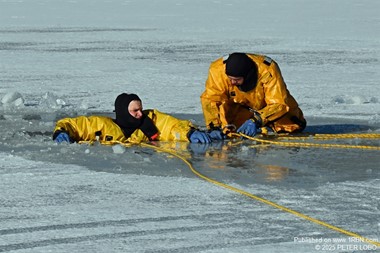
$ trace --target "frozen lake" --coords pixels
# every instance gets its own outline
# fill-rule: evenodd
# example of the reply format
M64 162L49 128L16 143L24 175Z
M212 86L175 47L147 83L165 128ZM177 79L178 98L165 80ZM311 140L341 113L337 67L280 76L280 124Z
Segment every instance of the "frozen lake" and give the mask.
M210 62L223 55L236 51L266 54L278 62L290 91L299 103L309 123L307 131L314 133L380 133L380 68L379 1L345 0L308 2L299 0L281 1L203 1L199 0L125 1L52 1L0 0L0 99L19 92L23 99L16 101L2 99L0 110L0 252L322 252L377 252L380 248L374 244L358 242L356 238L296 216L264 203L210 183L197 177L183 161L171 155L143 147L57 145L50 140L56 119L68 116L102 114L112 116L114 98L120 93L131 92L139 94L146 108L153 108L203 124L199 97L203 90ZM247 140L216 143L208 147L183 143L160 143L162 147L174 150L191 161L195 169L206 176L332 225L380 242L380 165L379 150L288 147L261 145ZM380 139L327 140L327 143L380 146Z

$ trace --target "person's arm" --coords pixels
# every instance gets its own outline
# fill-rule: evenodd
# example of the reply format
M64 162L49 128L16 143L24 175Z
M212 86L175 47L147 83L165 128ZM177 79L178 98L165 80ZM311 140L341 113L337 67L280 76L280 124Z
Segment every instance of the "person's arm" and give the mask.
M154 140L161 141L180 141L205 143L209 143L213 137L207 133L203 131L201 131L188 120L182 120L168 114L161 112L157 110L149 110L147 116L152 119L154 123L158 130L158 137ZM136 143L145 142L150 141L144 134L141 130L137 129L128 139L128 141Z
M164 141L189 141L188 137L188 133L195 127L189 120L182 120L165 113L163 113L157 110L153 110L153 121L155 121L156 126L159 131L159 140Z
M257 112L261 115L262 124L266 126L266 122L275 121L281 117L289 111L289 107L287 101L289 94L278 65L273 61L270 66L267 75L269 75L268 80L264 85L265 101L267 105Z
M56 124L53 134L53 140L57 140L56 139L60 133L65 133L69 136L70 140L70 142L75 142L84 141L95 140L95 134L91 129L91 125L88 118L84 116L79 116L81 117L71 118L66 118L59 120Z
M208 77L205 84L205 90L201 96L201 101L204 118L206 126L209 129L222 127L223 123L223 119L220 118L220 106L228 100L228 93L226 76L224 74L224 65L221 58L215 62L211 64L209 71Z

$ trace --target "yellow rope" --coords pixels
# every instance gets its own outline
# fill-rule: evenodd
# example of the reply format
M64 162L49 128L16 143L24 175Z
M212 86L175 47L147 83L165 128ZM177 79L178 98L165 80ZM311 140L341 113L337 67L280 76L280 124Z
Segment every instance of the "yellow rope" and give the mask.
M375 245L380 248L380 243L376 241L367 238L355 233L335 226L317 219L311 217L291 209L255 195L245 191L223 183L210 178L198 172L188 160L176 152L172 150L162 148L145 143L141 143L140 146L151 148L163 152L170 154L182 160L186 164L187 164L190 169L194 174L203 179L209 182L232 191L241 194L258 201L281 210L292 214L296 216L312 222L348 236L354 237L360 239L360 241Z
M172 150L159 147L150 144L144 143L134 143L132 144L136 144L170 154L182 160L190 169L195 175L209 182L232 191L246 196L250 198L258 201L278 209L314 223L325 227L340 233L353 237L358 238L362 242L366 242L375 246L380 247L380 242L372 240L355 233L335 226L320 220L313 218L309 216L286 207L266 199L229 185L210 178L202 174L196 170L193 166L187 159L176 152ZM380 150L380 147L370 146L341 145L337 144L325 144L286 142L273 141L265 140L240 134L232 134L232 136L239 137L243 136L244 137L256 141L260 142L273 144L287 146L295 146L318 147L350 148L363 148ZM111 142L110 141L109 145L116 144L120 144L126 147L130 147L132 143Z
M308 135L306 132L305 134L301 134L304 136L297 136L286 134L281 134L277 135L278 140L279 139L293 139L291 140L298 139L323 139L321 140L328 139L356 139L354 138L363 139L380 139L380 134L375 133L371 133L349 134L312 134Z
M239 134L233 133L234 134L230 134L234 137L244 137L251 140L259 142L264 143L282 146L293 147L310 147L327 148L331 148L352 149L361 149L376 150L380 150L380 146L355 145L337 144L325 144L317 143L295 142L287 142L264 139L256 137L251 137L243 134ZM293 137L289 137L290 140ZM297 138L299 137L294 137ZM344 137L347 138L349 137Z

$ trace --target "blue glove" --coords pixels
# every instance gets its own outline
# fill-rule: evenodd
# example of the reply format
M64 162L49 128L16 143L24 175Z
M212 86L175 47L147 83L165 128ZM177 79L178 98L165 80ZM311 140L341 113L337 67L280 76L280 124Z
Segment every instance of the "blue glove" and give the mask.
M189 139L191 143L211 143L211 140L209 136L204 132L197 130L196 130L190 135Z
M209 136L211 140L223 140L225 139L225 135L223 134L221 130L213 130L210 132L208 132L208 136Z
M54 139L56 143L60 143L64 142L71 143L71 141L69 135L65 132L60 132L56 137L55 139Z
M252 137L256 135L258 131L258 128L256 124L252 119L248 119L247 121L243 123L237 131L237 133L241 133L246 135Z

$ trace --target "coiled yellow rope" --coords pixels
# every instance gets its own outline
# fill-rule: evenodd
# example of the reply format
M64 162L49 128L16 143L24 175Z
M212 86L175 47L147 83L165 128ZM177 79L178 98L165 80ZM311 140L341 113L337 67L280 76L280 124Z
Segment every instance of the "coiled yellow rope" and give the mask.
M355 233L335 226L317 219L311 217L276 203L261 197L255 195L245 191L223 183L210 178L198 172L188 160L176 152L172 150L166 149L149 144L145 143L141 143L140 146L151 148L163 152L170 154L182 160L186 164L187 164L190 169L194 174L203 179L209 182L232 191L246 196L250 198L258 201L281 210L292 214L303 219L307 220L330 229L343 234L353 237L358 238L361 242L365 242L380 247L380 243L376 241L367 238Z

